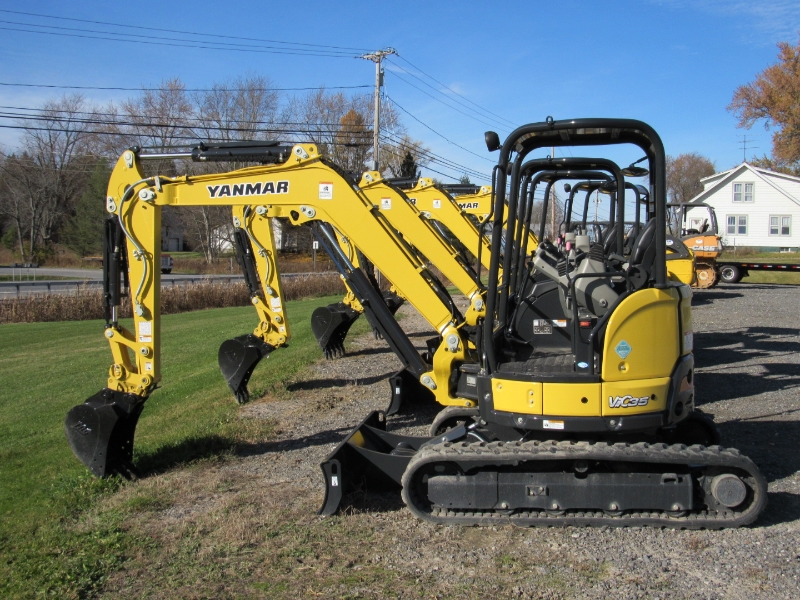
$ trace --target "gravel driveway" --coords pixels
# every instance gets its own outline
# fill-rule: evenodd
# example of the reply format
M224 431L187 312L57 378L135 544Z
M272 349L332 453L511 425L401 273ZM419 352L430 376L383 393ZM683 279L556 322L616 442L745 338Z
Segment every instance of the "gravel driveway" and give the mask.
M279 399L268 397L243 409L245 418L268 418L277 422L277 439L245 449L244 455L213 468L227 483L223 491L187 490L184 504L170 508L153 528L168 529L175 519L188 520L244 495L258 503L250 528L276 518L292 520L301 538L315 527L331 527L329 534L348 543L318 541L308 557L247 571L254 580L268 574L279 597L290 597L309 589L321 597L540 598L799 598L800 588L800 336L796 319L800 305L800 287L738 284L697 291L693 300L698 404L718 422L724 445L738 448L753 459L769 481L769 505L755 526L734 530L693 532L655 529L572 528L522 529L513 527L469 528L436 526L415 520L397 495L368 494L350 498L344 515L324 520L313 515L323 501L323 482L319 464L338 441L370 411L387 407L389 396L387 377L401 367L384 342L365 335L353 341L345 358L317 363ZM390 418L389 429L424 435L436 410ZM421 318L405 305L401 324L420 348L431 334ZM246 578L230 582L219 596L251 596ZM338 569L364 575L329 584L326 574ZM289 542L279 537L268 541L279 554Z

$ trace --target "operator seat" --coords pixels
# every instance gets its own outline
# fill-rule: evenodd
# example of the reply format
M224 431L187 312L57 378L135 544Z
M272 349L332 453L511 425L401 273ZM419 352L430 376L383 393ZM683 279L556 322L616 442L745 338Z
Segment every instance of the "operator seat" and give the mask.
M645 226L637 237L632 250L630 260L628 264L628 273L633 289L636 290L643 288L650 278L654 262L656 251L656 219L651 219Z

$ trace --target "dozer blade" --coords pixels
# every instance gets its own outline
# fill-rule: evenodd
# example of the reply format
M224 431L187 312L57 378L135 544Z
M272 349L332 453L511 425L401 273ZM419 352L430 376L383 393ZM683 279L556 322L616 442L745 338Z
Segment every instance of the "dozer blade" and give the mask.
M115 391L105 388L80 405L73 407L68 413L65 420L65 431L68 442L74 454L95 476L106 477L117 474L130 479L139 475L132 462L135 430L146 399L141 396Z
M267 357L275 348L252 334L247 334L223 342L219 348L218 361L221 372L239 404L246 404L250 398L247 384L255 368L262 358Z
M386 432L386 415L380 411L374 411L340 443L321 465L325 480L326 490L324 502L318 514L327 516L335 514L339 509L344 495L368 486L371 491L384 491L401 488L401 479L410 459L423 444L431 438L404 436Z
M344 355L344 340L350 328L360 314L343 303L338 303L315 309L311 318L312 331L327 360Z

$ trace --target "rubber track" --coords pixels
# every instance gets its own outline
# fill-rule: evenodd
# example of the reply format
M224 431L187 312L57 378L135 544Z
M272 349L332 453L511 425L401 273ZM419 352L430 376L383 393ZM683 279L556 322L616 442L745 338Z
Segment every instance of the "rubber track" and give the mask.
M563 441L532 441L528 442L472 442L442 443L422 448L410 462L403 476L403 500L416 517L438 524L469 525L568 526L656 527L682 529L717 529L743 526L752 523L766 506L767 496L767 483L753 462L737 450L717 446L713 447L639 443L602 443ZM426 502L417 496L414 478L421 467L440 462L456 463L464 469L486 466L500 467L526 461L549 461L553 460L576 460L656 463L664 466L664 472L668 471L668 465L701 465L711 468L735 469L749 474L748 484L754 491L748 507L742 511L702 509L677 518L661 511L629 511L617 517L597 510L582 511L572 510L563 511L559 514L537 509L516 510L512 515L489 511L464 512L425 506Z

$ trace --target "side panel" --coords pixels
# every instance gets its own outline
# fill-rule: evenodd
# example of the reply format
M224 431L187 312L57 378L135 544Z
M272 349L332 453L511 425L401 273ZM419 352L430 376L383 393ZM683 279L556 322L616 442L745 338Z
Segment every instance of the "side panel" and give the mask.
M666 410L667 395L669 390L670 377L635 381L602 383L602 416L621 416L654 412Z
M542 414L542 392L543 384L539 382L533 382L493 379L492 387L495 410L526 414Z
M609 320L604 341L603 354L602 379L607 382L649 379L670 376L680 353L681 336L678 310L680 297L678 287L664 289L646 289L638 291L622 301Z
M544 383L543 388L543 414L555 416L576 416L597 417L601 416L601 384L595 383L584 384L574 383Z

